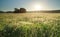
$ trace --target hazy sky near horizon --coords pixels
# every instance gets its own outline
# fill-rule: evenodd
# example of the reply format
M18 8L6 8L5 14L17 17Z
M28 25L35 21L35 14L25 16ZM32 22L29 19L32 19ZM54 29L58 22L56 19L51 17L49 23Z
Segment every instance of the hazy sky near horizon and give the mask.
M40 10L60 10L60 0L0 0L0 11L13 11L14 9L15 8L19 8L17 9L21 8L25 8L30 11L32 11L35 4L38 4L44 8Z

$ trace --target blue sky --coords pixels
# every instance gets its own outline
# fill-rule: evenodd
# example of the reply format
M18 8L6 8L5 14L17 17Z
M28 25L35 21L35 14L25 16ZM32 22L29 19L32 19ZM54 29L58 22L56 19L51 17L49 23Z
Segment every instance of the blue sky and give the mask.
M33 10L33 8L34 4L38 4L44 7L43 8L42 10L60 10L60 0L0 0L0 11L13 11L15 7L16 8L21 8L22 7L27 9L28 10Z

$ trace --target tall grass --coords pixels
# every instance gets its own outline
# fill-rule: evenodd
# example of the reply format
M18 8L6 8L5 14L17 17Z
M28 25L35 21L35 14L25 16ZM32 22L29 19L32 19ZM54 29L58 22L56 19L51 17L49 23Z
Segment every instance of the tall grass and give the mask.
M0 37L60 37L60 16L54 17L56 16L52 17L55 19L50 18L49 20L48 18L44 16L45 17L40 16L34 17L29 17L31 18L24 16L20 16L19 18L19 15L14 16L14 14L11 15L10 13L10 15L6 14L3 15L2 13L0 16ZM4 15L5 15L5 16L4 17ZM9 18L9 16L10 16L10 17ZM18 16L18 17L17 18L17 16ZM40 19L41 19L41 20L40 21ZM43 19L43 20L42 21L42 19Z

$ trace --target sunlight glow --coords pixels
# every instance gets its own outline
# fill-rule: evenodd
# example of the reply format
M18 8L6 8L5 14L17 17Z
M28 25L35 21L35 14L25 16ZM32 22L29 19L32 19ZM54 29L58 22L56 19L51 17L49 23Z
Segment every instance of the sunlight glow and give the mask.
M36 5L34 5L34 10L38 10L36 11L41 10L42 10L42 6L38 4Z

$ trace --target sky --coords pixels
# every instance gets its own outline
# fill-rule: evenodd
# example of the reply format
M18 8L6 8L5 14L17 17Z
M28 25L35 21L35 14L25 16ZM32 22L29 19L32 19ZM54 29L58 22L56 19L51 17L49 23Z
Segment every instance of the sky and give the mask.
M24 8L28 10L29 11L30 11L34 10L34 6L38 4L39 5L43 8L39 10L60 10L60 0L0 0L0 11L13 11L15 7L16 8L19 8L17 9L22 8Z

